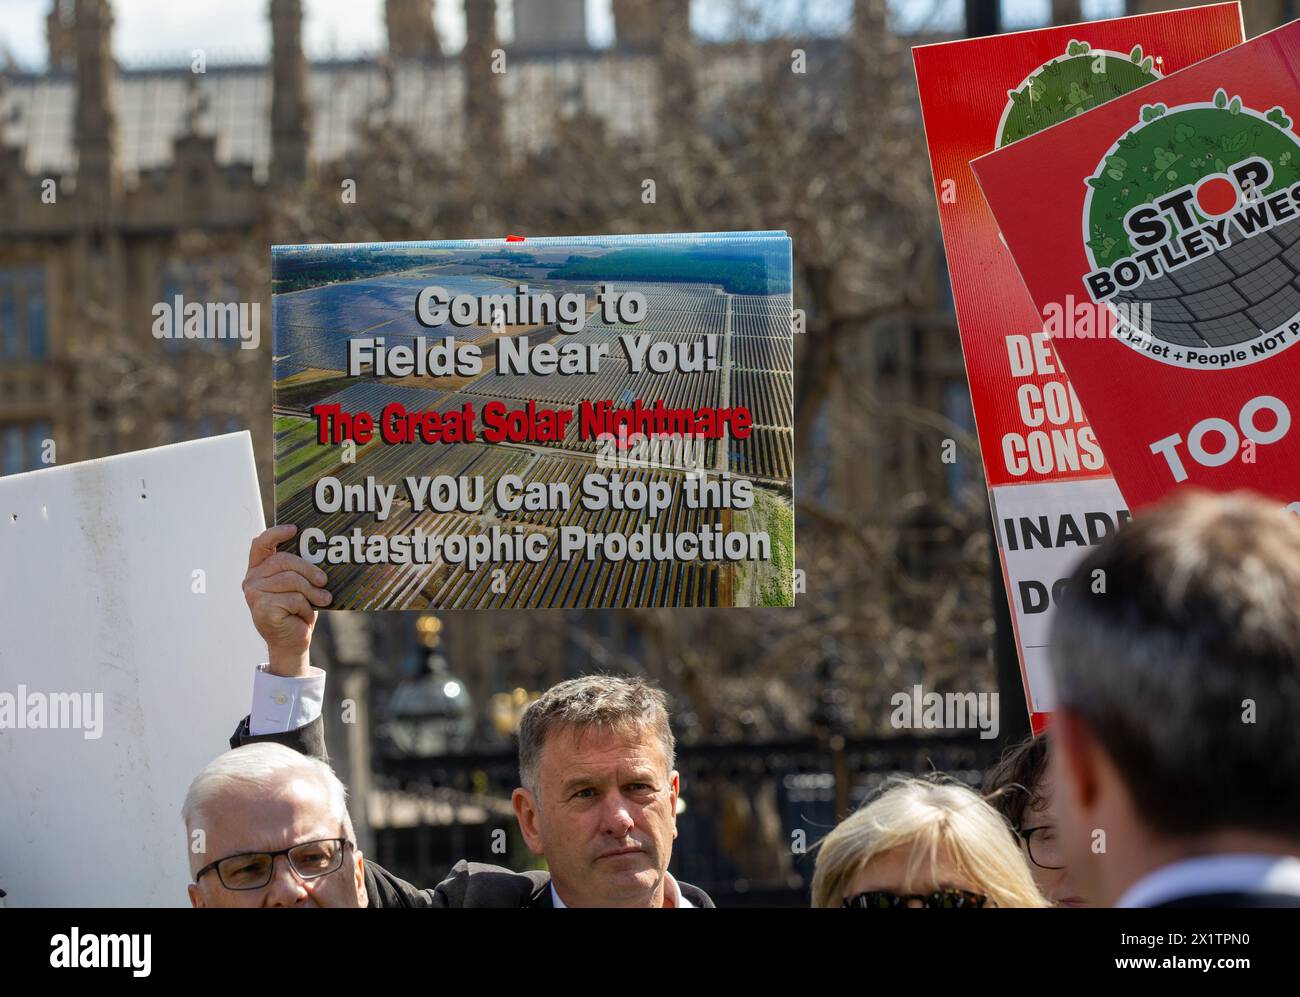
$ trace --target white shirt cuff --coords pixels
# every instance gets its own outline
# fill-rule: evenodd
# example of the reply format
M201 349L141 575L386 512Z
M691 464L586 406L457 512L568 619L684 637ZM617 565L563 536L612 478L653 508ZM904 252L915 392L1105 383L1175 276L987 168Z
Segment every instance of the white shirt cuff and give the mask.
M310 665L309 675L302 677L283 677L268 673L268 663L262 663L255 672L252 705L250 712L249 733L254 736L289 732L308 725L321 716L325 683L325 671Z

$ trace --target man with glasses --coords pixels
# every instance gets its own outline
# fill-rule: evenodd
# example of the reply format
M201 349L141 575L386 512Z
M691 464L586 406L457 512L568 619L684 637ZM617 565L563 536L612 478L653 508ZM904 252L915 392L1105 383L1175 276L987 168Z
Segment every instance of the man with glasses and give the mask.
M366 866L357 846L342 785L327 765L275 744L253 744L224 753L203 769L191 784L182 812L186 827L194 882L187 889L194 907L365 907L368 902Z
M193 881L187 889L193 907L410 907L447 908L484 905L480 892L496 900L504 895L520 903L535 892L539 882L531 876L463 862L457 873L435 889L421 890L365 860L356 843L343 785L327 764L276 743L254 743L228 751L207 765L192 782L183 807Z

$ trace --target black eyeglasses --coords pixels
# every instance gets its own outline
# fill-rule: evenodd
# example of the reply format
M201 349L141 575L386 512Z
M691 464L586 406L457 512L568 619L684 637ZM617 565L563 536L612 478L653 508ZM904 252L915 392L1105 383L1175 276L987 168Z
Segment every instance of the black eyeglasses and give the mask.
M206 873L215 869L223 886L231 890L249 890L263 888L271 881L276 857L286 856L295 873L304 880L318 878L337 871L342 865L345 850L354 843L344 838L330 838L303 842L279 851L238 853L213 862L196 872L195 883Z
M1045 825L1019 829L1016 833L1025 844L1031 862L1038 867L1049 870L1057 870L1065 868L1066 864L1060 851L1055 827Z
M843 906L847 908L893 908L914 906L913 901L919 901L919 906L925 908L953 908L968 907L983 908L989 900L986 895L966 891L950 889L942 889L926 894L899 894L886 891L872 891L860 893L844 899Z

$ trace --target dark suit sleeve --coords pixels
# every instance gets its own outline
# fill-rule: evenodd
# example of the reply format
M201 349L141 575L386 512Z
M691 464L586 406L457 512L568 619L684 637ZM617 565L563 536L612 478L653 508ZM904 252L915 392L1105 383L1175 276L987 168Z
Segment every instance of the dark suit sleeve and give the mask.
M385 908L516 908L529 906L533 898L544 893L549 883L549 875L544 872L515 873L505 868L462 860L457 863L447 878L432 889L420 889L371 862L366 862L365 875L369 906Z
M421 889L396 876L377 864L365 861L365 882L368 898L368 906L374 908L414 908L443 909L449 906L446 895L436 889Z
M305 755L327 762L329 761L325 744L323 721L320 717L300 728L282 733L259 735L251 735L249 728L249 717L245 716L230 739L230 745L232 749L251 743L270 742L282 744Z
M436 887L434 892L440 894L445 906L451 908L519 908L529 906L530 899L549 883L549 873L538 871L519 873L492 865L462 860L455 865L447 878Z

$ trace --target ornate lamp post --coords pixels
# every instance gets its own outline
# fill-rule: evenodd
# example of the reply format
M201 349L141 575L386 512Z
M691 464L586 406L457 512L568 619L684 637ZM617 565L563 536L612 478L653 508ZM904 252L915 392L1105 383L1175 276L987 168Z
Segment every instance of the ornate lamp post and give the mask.
M400 682L388 701L384 731L399 753L413 757L427 757L462 751L467 747L473 731L472 704L464 683L451 672L445 657L437 651L441 638L442 620L431 614L424 614L417 621L417 629L422 645L428 650L423 673Z

